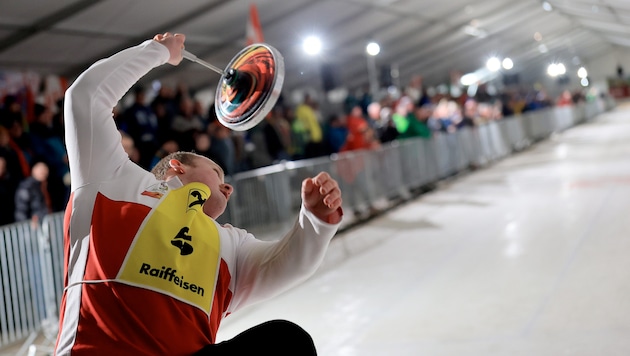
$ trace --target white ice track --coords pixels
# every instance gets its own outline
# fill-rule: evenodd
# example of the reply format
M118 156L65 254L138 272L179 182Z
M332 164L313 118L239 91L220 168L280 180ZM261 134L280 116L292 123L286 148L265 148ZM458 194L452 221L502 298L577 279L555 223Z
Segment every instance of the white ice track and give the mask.
M601 115L593 122L573 128L493 166L461 177L362 226L338 235L332 243L325 264L311 279L281 296L230 316L224 321L219 334L219 342L265 320L282 318L294 321L311 333L321 356L491 355L630 355L630 106L621 104L615 111Z

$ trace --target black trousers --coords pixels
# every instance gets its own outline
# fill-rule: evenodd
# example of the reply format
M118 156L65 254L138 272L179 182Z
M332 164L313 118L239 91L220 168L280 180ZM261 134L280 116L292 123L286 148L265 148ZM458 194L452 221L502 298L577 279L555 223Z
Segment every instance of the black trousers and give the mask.
M315 356L317 353L311 336L301 327L291 322L284 320L272 320L253 327L230 339L217 344L209 345L205 347L194 355L197 356L232 355L246 356L251 355L263 356L267 355L280 356Z

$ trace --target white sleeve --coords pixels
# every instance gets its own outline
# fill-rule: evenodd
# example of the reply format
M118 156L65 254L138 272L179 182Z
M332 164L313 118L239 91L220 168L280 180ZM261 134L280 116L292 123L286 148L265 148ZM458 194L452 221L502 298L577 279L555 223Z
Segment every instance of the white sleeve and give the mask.
M148 40L141 44L122 51L110 57L97 62L80 75L66 92L64 108L65 124L65 134L73 191L79 187L97 180L102 181L112 176L117 168L127 161L128 157L121 144L121 137L114 122L112 112L114 107L132 85L153 68L168 61L169 52L166 47L152 40Z
M293 227L280 241L263 241L255 239L251 234L241 242L236 252L237 258L235 291L228 311L232 312L247 305L253 304L277 295L302 282L311 276L320 265L325 255L328 245L337 231L339 224L329 224L320 220L302 206L298 219Z

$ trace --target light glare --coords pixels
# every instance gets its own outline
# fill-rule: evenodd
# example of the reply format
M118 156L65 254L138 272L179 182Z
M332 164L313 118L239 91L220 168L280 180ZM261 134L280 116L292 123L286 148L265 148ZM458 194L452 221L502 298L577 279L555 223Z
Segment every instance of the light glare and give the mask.
M588 75L587 70L583 67L582 67L578 69L577 74L579 78L586 78Z
M378 43L374 42L369 42L366 47L366 51L369 55L374 56L378 55L380 52L380 47Z
M501 66L501 63L499 59L495 57L493 57L487 60L486 66L490 71L495 72L499 70Z
M564 75L566 72L566 68L564 64L563 63L559 63L557 64L558 74L560 75Z
M566 67L561 63L553 63L548 66L547 72L549 76L555 77L560 75L564 75L566 72Z
M309 55L315 55L320 53L322 46L320 39L314 36L309 36L304 40L303 44L303 48L305 52Z
M509 70L513 68L513 62L510 58L506 58L502 61L502 65L504 69Z

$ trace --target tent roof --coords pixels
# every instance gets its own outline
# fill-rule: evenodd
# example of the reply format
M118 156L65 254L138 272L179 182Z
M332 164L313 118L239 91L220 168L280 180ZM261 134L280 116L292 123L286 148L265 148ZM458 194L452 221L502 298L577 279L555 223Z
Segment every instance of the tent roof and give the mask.
M381 52L375 59L378 68L392 66L398 70L400 81L403 85L415 74L422 75L426 83L435 84L448 81L450 71L470 72L482 67L489 55L508 56L513 59L517 71L523 75L537 73L551 61L560 60L573 67L621 47L630 48L630 3L626 0L601 0L596 2L584 0L548 0L554 10L545 12L539 0L454 0L440 1L418 0L257 0L257 5L265 40L284 55L286 68L285 90L298 89L321 81L321 65L329 67L338 85L350 88L364 87L368 81L365 45L370 38L380 44ZM224 67L245 44L245 33L250 1L236 0L194 0L178 1L156 0L71 0L57 1L22 0L3 2L0 14L0 69L36 71L45 74L57 74L73 78L95 61L166 30L187 34L187 50L218 67ZM151 72L143 81L159 79L168 82L183 82L192 88L215 87L219 76L197 64L186 62L177 67L164 66ZM322 55L316 58L306 57L301 48L301 41L309 34L320 35L324 44ZM534 37L535 32L543 36L538 42Z

